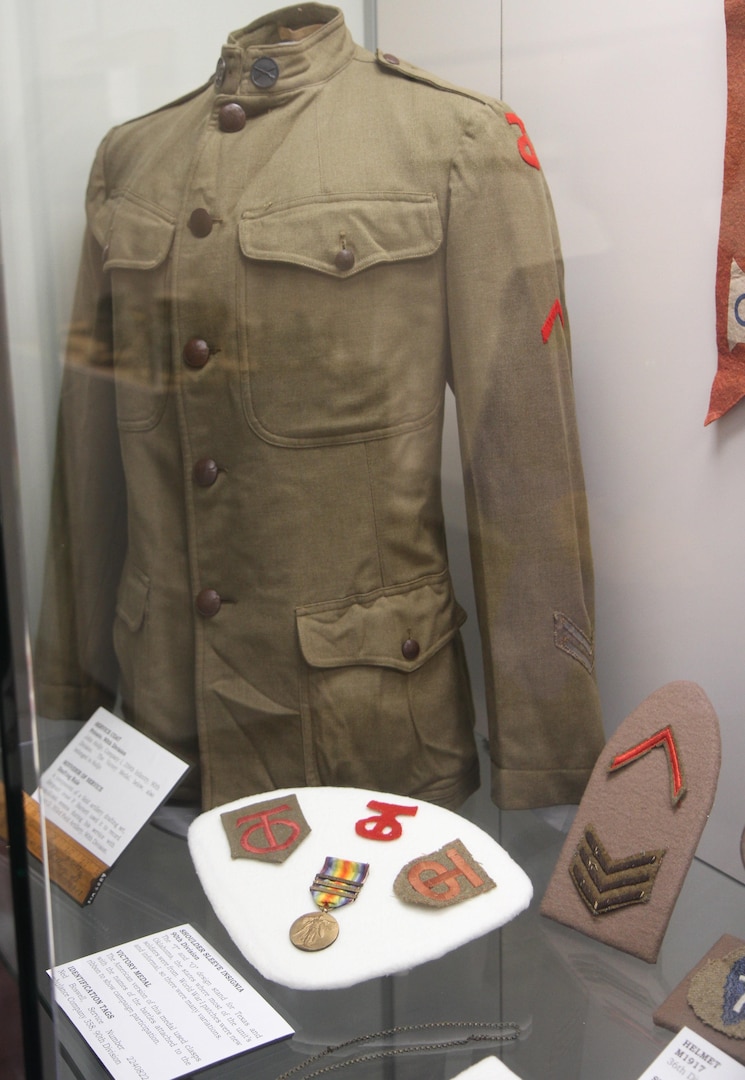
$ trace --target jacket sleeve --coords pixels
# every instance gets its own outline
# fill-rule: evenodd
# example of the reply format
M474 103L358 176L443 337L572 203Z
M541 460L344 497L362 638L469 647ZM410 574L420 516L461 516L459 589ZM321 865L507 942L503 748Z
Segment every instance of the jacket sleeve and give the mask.
M447 240L447 281L452 381L457 407L472 564L485 671L494 800L503 808L578 802L604 741L594 669L593 576L586 501L573 397L569 336L560 249L550 198L539 162L521 121L498 103L481 105L464 134L451 177Z
M53 719L87 719L100 704L111 708L116 696L118 675L112 640L116 594L126 538L126 507L117 430L113 380L111 298L102 266L102 248L93 223L104 198L103 146L92 169L87 198L88 221L68 335L59 406L50 521L40 619L33 662L38 714Z

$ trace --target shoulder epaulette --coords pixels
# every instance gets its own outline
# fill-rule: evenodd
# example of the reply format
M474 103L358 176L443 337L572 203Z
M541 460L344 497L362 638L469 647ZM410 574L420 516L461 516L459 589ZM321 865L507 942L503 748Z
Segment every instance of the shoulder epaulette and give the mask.
M388 52L377 49L375 55L377 63L382 67L406 78L414 80L444 91L461 95L484 104L491 104L495 99L489 95L479 93L475 91L452 83Z

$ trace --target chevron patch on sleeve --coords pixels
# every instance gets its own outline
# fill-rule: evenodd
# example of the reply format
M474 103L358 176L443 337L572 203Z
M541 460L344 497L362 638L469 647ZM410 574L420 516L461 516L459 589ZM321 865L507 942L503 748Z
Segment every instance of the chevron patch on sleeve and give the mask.
M648 902L664 853L664 849L640 852L613 859L605 848L592 825L587 825L570 865L570 875L579 894L593 915L599 916L630 905Z

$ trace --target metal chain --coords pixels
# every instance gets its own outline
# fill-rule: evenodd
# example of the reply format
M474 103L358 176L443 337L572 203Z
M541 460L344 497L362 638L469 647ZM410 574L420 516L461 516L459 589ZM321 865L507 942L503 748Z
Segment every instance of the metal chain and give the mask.
M330 1046L281 1074L275 1080L285 1080L313 1065L323 1058L340 1050L376 1039L436 1029L457 1028L471 1029L470 1033L460 1038L454 1037L442 1041L402 1047L384 1049L339 1062L327 1064L305 1075L302 1080L309 1080L327 1073L358 1064L387 1057L459 1047L474 1042L491 1041L504 1042L518 1040L521 1028L514 1022L493 1023L483 1022L447 1022L432 1022L416 1025L404 1025L356 1037L336 1045ZM482 1029L489 1029L489 1033L481 1033Z

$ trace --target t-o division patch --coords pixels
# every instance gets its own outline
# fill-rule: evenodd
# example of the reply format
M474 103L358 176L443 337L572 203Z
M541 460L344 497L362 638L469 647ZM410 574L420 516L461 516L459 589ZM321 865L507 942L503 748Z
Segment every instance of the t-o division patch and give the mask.
M229 841L232 858L250 858L279 863L285 861L310 833L310 827L305 819L296 796L292 795L247 805L236 810L224 812L220 817Z
M433 907L445 907L460 903L495 888L496 884L476 861L461 841L457 838L433 853L412 860L399 871L394 883L394 893L401 901Z
M720 959L712 959L693 976L688 991L688 1003L702 1022L726 1035L739 1039L745 1039L745 947L740 947Z
M610 856L598 837L594 826L588 824L571 861L569 871L573 882L580 896L592 914L598 916L631 905L648 902L664 853L665 849L642 852L615 859Z

